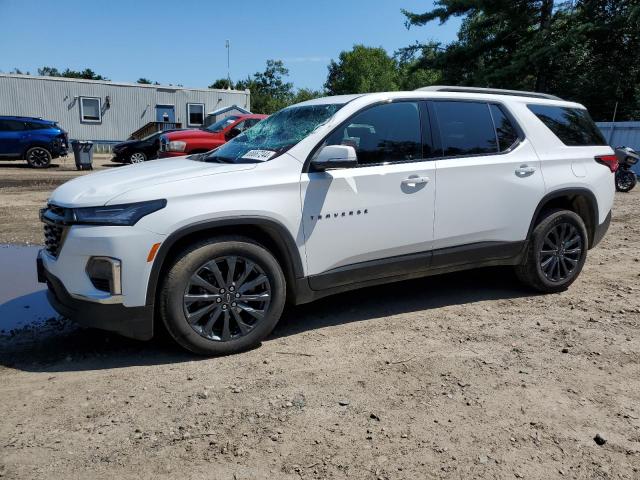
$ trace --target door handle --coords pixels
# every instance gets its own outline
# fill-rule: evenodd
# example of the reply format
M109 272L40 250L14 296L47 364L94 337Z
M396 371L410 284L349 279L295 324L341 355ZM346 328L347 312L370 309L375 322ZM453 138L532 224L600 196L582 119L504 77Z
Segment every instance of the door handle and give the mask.
M537 168L529 166L525 164L524 164L515 170L516 175L521 177L530 175L534 173L535 173L536 169Z
M425 176L412 176L405 179L400 182L404 185L411 186L411 187L422 184L427 184L430 180L430 178Z

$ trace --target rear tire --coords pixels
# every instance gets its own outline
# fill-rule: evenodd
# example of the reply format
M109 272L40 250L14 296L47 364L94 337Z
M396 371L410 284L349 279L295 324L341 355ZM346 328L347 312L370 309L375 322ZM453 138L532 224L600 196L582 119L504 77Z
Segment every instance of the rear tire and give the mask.
M516 274L523 283L543 293L553 293L566 290L576 279L581 271L586 260L588 245L588 234L582 218L574 212L566 210L553 210L546 213L533 230L522 264L516 267Z
M620 171L616 172L615 179L616 190L625 193L631 191L636 185L637 181L637 177L635 172L628 170Z
M51 154L46 148L42 147L33 147L28 150L25 156L26 161L31 168L46 168L50 166L52 158Z
M224 236L205 240L189 246L178 255L166 275L159 297L160 315L168 332L175 341L189 351L204 355L226 355L242 351L257 345L273 330L279 320L285 304L286 284L283 272L274 256L260 245L247 238L235 236Z

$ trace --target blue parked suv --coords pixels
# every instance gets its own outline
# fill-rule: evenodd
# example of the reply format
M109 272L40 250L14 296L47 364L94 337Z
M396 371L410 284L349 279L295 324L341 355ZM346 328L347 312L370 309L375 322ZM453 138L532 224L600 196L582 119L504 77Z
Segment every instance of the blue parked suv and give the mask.
M47 168L53 159L67 154L68 144L68 134L53 121L30 117L8 116L0 116L0 160L16 160L23 159L27 161L28 165L34 168Z

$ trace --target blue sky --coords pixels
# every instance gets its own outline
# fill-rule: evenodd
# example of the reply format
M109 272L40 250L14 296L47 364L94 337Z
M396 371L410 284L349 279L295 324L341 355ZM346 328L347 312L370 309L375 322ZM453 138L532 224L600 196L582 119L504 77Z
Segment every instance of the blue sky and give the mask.
M15 68L35 73L41 65L79 70L89 67L115 81L132 82L143 76L164 84L181 84L188 87L205 87L217 78L227 77L225 39L231 40L231 78L239 79L263 69L267 59L282 59L290 71L290 80L298 87L321 88L326 78L328 62L358 42L369 46L381 46L391 53L416 41L436 40L447 43L455 38L460 22L456 19L440 27L437 21L425 27L406 29L400 8L422 12L432 7L433 2L428 0L297 0L192 1L94 0L0 0L0 71L7 72Z

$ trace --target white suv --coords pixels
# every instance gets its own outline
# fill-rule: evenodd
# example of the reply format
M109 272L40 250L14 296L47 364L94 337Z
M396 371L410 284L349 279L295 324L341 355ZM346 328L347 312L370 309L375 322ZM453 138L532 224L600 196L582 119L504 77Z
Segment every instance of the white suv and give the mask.
M178 343L195 353L210 354L232 353L259 343L276 325L287 300L296 305L345 290L433 274L493 265L512 265L525 283L545 293L565 290L581 272L588 250L599 242L608 228L614 196L613 173L617 167L616 158L583 106L543 94L455 87L431 87L412 92L379 93L321 98L285 108L223 146L208 153L123 167L76 178L55 190L41 216L45 224L46 247L38 257L39 277L48 284L50 301L59 312L83 324L141 339L152 338L155 318L160 319Z

